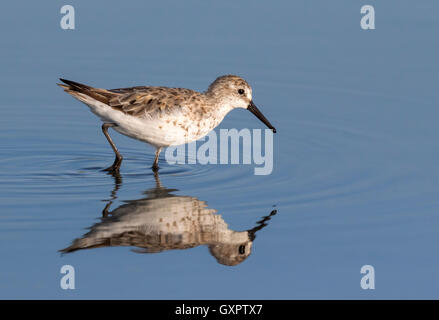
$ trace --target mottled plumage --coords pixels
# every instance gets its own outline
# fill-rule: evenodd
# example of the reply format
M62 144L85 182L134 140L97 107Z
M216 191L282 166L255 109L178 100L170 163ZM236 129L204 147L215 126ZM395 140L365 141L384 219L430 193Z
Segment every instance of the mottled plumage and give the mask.
M158 155L163 147L182 144L197 140L206 135L219 124L228 113L235 108L241 108L248 109L275 132L274 128L252 102L252 89L246 81L238 76L226 75L218 78L211 84L206 92L201 93L189 89L148 86L139 86L127 88L107 89L96 88L65 79L61 79L65 84L58 84L69 94L88 105L93 113L100 117L104 123L102 128L116 155L115 163L108 169L112 171L118 171L122 158L107 132L109 127L125 135L149 143L157 148L156 157L153 168L157 169Z

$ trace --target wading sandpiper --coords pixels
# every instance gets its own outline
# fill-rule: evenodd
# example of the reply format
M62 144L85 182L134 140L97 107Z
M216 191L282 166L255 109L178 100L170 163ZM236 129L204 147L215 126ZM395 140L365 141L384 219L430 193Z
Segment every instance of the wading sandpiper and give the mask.
M103 120L102 130L116 155L113 165L104 170L112 172L118 172L123 158L108 133L108 129L112 128L120 133L135 139L146 142L156 148L153 170L157 172L159 155L163 147L179 145L200 139L220 124L226 115L235 108L242 108L250 111L274 132L277 131L255 105L252 100L252 90L249 84L242 78L234 75L226 75L217 78L203 94L189 89L151 86L140 86L127 88L109 89L96 88L65 79L59 79L66 84L57 84L74 97L89 106L91 111Z

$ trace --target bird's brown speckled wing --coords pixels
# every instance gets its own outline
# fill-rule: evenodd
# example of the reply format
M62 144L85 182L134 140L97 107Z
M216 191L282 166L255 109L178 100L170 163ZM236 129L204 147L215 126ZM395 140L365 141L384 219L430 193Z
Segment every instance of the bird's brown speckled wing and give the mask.
M195 241L186 243L181 241L179 238L175 239L172 234L162 234L158 233L154 234L148 234L135 230L130 230L128 231L102 238L88 237L86 235L82 238L75 239L69 247L59 250L63 253L69 253L85 249L91 249L104 247L127 246L140 248L132 250L139 253L156 253L169 250L194 248L202 243Z
M111 99L109 99L108 105L115 109L136 117L142 117L146 116L153 117L157 116L163 113L169 114L183 109L188 101L200 99L201 94L192 90L180 88L154 87L132 87L107 90L115 94Z
M85 95L93 99L108 105L117 110L136 117L149 117L154 118L159 116L164 113L169 114L174 112L183 111L193 103L203 105L204 99L201 93L189 89L179 88L158 87L146 86L140 86L125 88L111 89L109 90L91 87L74 81L63 79L59 79L66 84L59 84L67 92L75 96L79 94Z

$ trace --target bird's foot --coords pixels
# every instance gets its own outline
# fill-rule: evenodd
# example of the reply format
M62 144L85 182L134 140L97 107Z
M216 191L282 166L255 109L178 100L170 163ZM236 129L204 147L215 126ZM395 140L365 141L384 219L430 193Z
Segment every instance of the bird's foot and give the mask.
M112 166L111 166L107 168L102 170L102 171L106 171L113 174L119 173L120 168L123 158L116 158Z

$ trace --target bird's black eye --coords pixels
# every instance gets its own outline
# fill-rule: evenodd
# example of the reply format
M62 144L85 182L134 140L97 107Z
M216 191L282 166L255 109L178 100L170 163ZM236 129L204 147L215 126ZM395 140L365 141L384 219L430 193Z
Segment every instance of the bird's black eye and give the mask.
M240 247L239 245L239 254L244 254L245 252L245 245L241 245Z
M238 92L240 95L244 94L245 90L244 92L244 89L239 89Z

